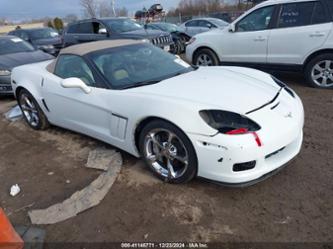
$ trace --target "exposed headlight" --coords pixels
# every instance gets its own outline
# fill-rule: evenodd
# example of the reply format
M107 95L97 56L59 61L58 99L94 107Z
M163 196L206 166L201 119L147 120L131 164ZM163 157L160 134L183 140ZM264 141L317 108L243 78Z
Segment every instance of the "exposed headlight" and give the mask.
M202 118L208 125L217 130L221 133L229 135L245 134L251 132L255 132L261 129L259 125L250 119L246 117L236 113L218 110L203 110L199 112L199 113Z
M186 43L186 45L190 45L196 41L196 39L197 38L193 37Z
M273 76L271 76L275 83L289 93L289 95L290 95L294 98L295 98L295 94L294 91L289 88L285 83Z
M12 71L4 69L0 69L0 76L8 76L12 73L10 72Z

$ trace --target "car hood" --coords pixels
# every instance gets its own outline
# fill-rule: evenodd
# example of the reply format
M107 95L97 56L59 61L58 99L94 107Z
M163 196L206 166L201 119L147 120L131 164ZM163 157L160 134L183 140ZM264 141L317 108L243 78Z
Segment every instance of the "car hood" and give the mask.
M277 94L280 88L273 80L270 75L253 69L234 67L202 67L195 71L165 80L157 84L131 89L138 93L142 93L152 95L164 96L173 100L176 98L191 102L205 105L211 108L216 108L229 111L237 112L243 114L259 107L271 101Z
M144 29L140 29L142 30L138 30L127 32L121 33L122 35L130 37L144 38L149 39L155 38L161 36L168 36L169 34L169 33L162 31L154 30Z
M6 69L10 70L14 68L15 67L20 66L26 64L34 63L52 59L54 57L41 51L37 50L36 51L30 52L25 52L17 53L2 55L0 57L0 67Z
M41 39L35 40L33 41L34 45L57 45L62 44L62 42L61 37L56 37L54 38Z

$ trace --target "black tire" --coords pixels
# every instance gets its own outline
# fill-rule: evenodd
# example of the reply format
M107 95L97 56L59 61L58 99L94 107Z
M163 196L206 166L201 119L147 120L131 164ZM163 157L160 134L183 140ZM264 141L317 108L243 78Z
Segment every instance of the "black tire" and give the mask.
M142 130L139 136L139 148L142 155L144 159L146 164L155 175L160 179L166 182L178 184L185 183L191 180L196 176L197 170L197 158L196 153L193 146L191 142L185 134L178 128L172 124L168 122L160 120L155 120L146 125ZM159 165L163 164L163 160L168 160L168 158L166 157L153 163L148 157L147 148L150 147L148 141L152 141L149 134L156 131L156 130L160 130L161 134L164 132L168 131L175 136L170 144L176 144L175 148L179 150L176 154L180 157L182 157L179 155L186 152L187 164L184 164L184 169L182 169L183 165L181 161L173 160L172 164L177 166L177 164L180 165L179 170L183 173L176 177L171 177L170 170L167 176L160 170L159 172L153 165L154 163ZM169 151L171 146L165 145L164 149ZM182 151L182 146L186 149Z
M304 72L305 77L309 86L316 88L328 89L332 89L333 87L333 53L324 53L326 54L321 54L315 57L307 63ZM325 65L325 61L331 61L330 70L329 67L326 71ZM314 68L317 66L321 66L324 71L320 71ZM326 77L327 74L329 78L326 79L327 85L324 84L324 79L320 76ZM316 80L315 80L313 76L317 76L321 77Z
M207 48L205 48L197 51L194 56L193 64L199 66L217 66L220 64L219 59L215 53L211 50ZM207 58L207 64L206 64L201 61L205 58ZM209 59L209 63L208 61Z
M45 115L35 99L30 92L25 89L21 89L23 90L20 90L17 97L18 103L21 109L25 120L30 127L36 130L43 130L47 129L50 125ZM27 113L27 108L25 105L24 100L25 96L29 99L30 103L32 102L33 107L28 107L36 116L35 117L38 117L38 121L36 118L34 123L31 119L29 121L29 116ZM30 116L32 115L31 113Z

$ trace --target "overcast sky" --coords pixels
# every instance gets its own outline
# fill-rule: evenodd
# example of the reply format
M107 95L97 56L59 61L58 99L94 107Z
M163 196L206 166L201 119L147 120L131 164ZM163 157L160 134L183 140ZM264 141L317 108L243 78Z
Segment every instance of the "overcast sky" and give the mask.
M7 18L11 20L21 20L34 18L38 18L48 16L58 16L62 17L73 13L78 15L82 15L82 9L78 2L81 0L0 0L0 18L3 17ZM117 7L126 7L132 13L138 10L143 8L144 6L148 8L155 3L161 3L165 9L169 9L171 7L176 7L179 1L180 0L116 0Z

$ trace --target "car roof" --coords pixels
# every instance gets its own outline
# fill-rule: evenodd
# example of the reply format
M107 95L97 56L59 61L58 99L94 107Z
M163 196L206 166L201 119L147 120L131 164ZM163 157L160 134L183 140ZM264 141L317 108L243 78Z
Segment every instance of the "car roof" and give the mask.
M256 8L270 5L280 4L289 3L302 2L313 1L317 1L315 0L268 0L266 1L265 1L257 5Z
M218 18L207 17L203 17L201 18L194 18L188 21L201 20L222 20Z
M50 27L41 27L39 28L27 28L29 29L25 28L20 28L12 31L21 31L19 30L26 31L35 31L47 29L54 29Z
M86 22L96 21L111 20L120 20L131 19L127 17L105 17L101 18L96 18L84 19L72 22L67 25L73 25Z
M54 72L55 68L55 66L60 55L65 54L70 54L74 55L83 56L89 53L105 49L130 45L141 44L145 42L141 40L140 40L118 39L120 40L105 40L93 42L84 43L68 47L61 50L57 59L47 66L47 70L52 73Z

